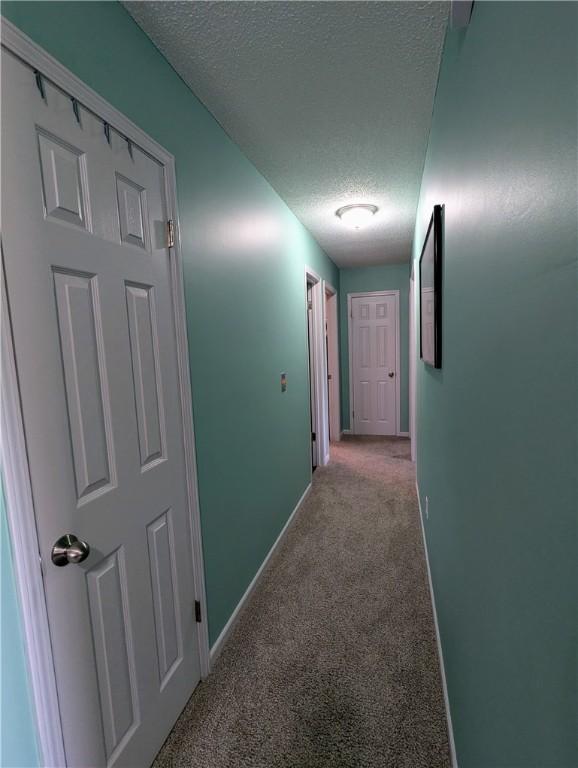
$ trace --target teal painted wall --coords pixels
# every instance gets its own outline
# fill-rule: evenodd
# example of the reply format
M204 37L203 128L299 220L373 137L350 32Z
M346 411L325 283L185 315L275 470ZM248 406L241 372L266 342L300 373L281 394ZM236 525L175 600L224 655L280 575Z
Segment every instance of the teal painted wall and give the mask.
M571 768L578 765L576 668L577 630L577 372L577 127L578 5L574 3L476 2L469 29L447 33L415 230L414 257L418 257L434 203L445 204L445 259L443 271L443 369L438 372L418 362L418 477L422 503L429 496L429 517L425 523L460 768Z
M39 764L36 742L35 730L22 642L21 622L13 575L12 556L5 513L4 497L0 484L0 552L1 590L0 662L1 666L0 715L0 765L6 768L33 768Z
M339 272L262 176L226 134L119 4L106 2L6 3L1 7L5 16L175 155L181 228L202 523L211 643L218 636L310 480L310 460L304 267L306 263L336 286ZM287 372L288 391L281 394L280 372Z
M400 417L401 431L409 432L409 324L409 263L406 264L386 265L340 269L340 350L341 372L341 409L342 429L350 429L349 349L348 338L347 293L389 290L400 290L400 366Z

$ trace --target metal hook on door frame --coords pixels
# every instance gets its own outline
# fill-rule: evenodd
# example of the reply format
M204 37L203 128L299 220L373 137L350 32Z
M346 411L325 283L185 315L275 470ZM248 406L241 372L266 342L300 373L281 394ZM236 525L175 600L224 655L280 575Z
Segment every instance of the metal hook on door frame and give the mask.
M76 98L71 96L71 100L73 112L75 117L78 124L81 125L80 113L79 104Z
M34 74L37 87L40 93L43 100L47 103L47 99L44 84L43 77L39 70L35 69Z

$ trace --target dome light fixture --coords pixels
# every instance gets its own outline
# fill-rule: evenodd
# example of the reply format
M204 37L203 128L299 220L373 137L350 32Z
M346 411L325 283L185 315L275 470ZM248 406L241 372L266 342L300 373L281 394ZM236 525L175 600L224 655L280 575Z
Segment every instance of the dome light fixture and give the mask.
M378 210L377 206L369 204L353 204L341 207L336 212L336 216L338 216L345 225L353 229L358 230L367 225Z

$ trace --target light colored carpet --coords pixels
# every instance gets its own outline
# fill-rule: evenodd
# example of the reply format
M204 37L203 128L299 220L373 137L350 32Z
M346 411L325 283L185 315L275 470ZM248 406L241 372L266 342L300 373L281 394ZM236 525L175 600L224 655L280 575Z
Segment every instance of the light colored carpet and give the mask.
M156 768L443 768L450 766L447 730L415 488L407 438L347 438L331 447L332 464L315 472L313 488L230 637L209 679L198 687L154 764Z

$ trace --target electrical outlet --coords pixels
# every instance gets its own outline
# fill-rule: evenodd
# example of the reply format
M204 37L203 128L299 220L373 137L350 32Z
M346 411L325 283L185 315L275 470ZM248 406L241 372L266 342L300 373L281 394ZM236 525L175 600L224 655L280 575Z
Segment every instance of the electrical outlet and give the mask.
M429 498L426 494L425 501L425 513L426 519L429 519Z

